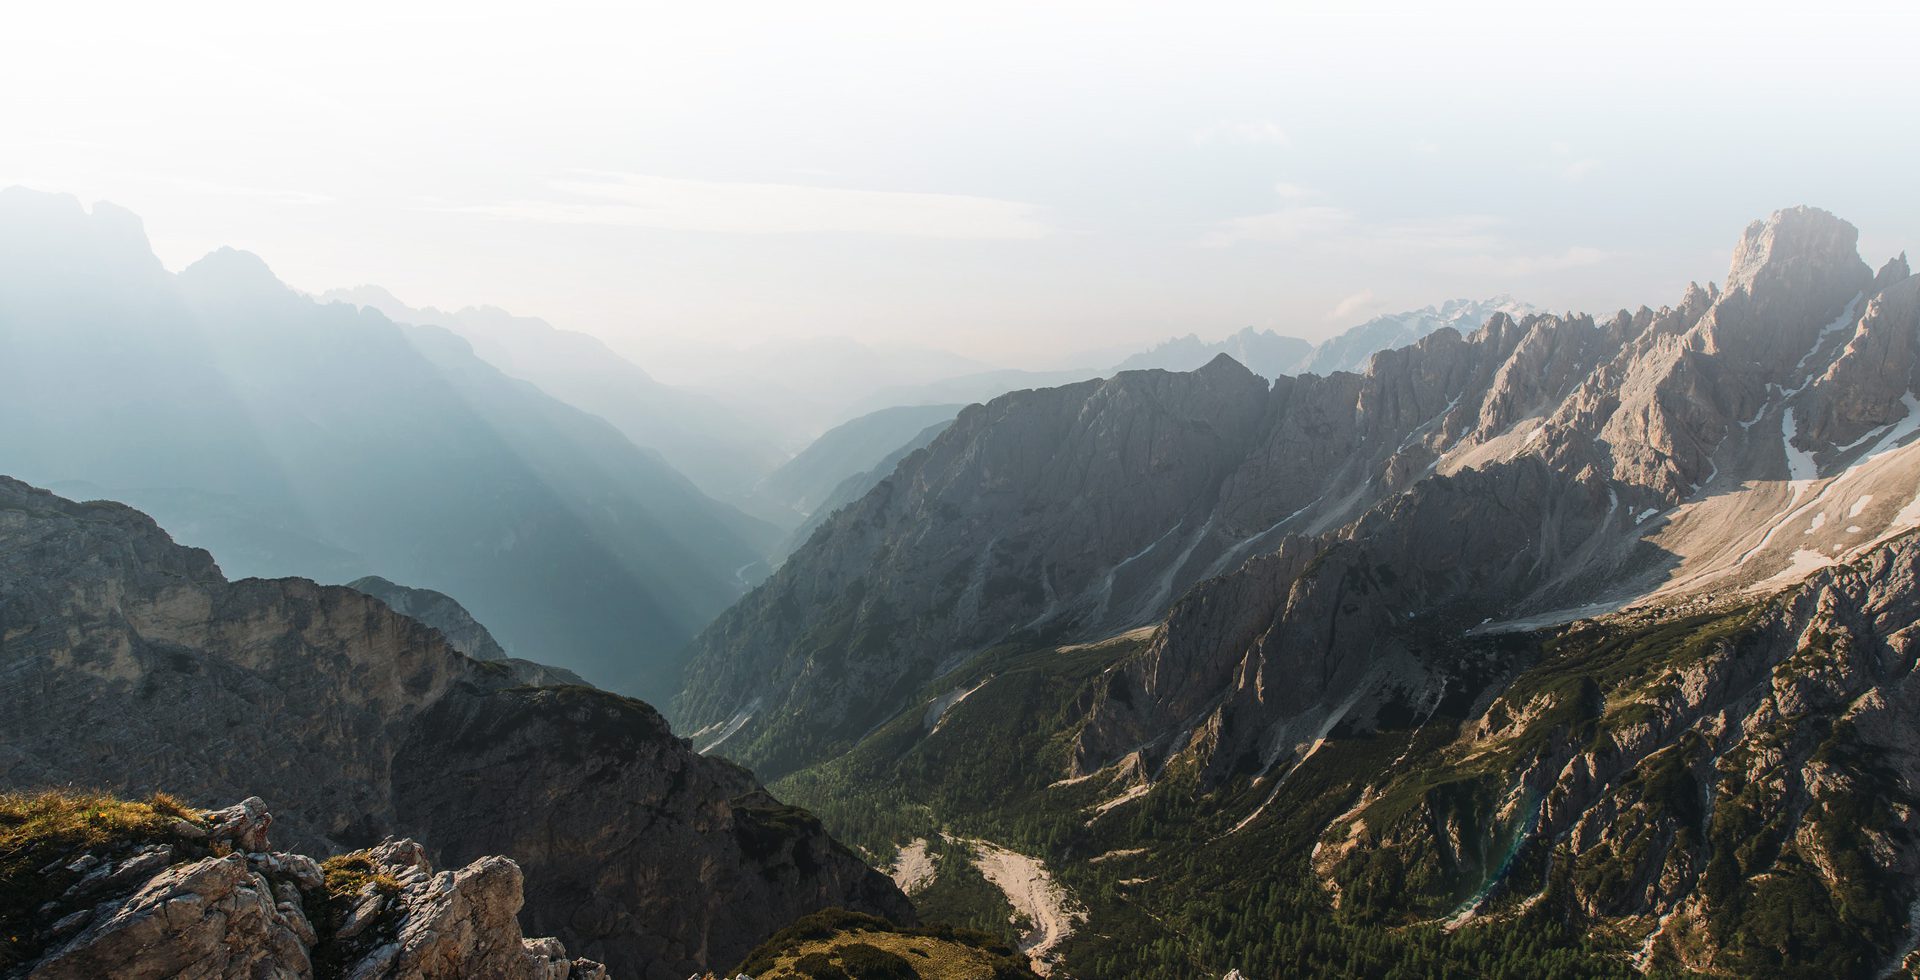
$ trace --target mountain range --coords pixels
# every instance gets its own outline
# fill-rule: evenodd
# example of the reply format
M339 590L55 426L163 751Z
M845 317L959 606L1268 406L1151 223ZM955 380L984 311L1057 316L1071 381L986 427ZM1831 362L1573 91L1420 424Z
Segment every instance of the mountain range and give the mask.
M1667 975L1873 977L1920 972L1920 696L1913 688L1920 586L1920 286L1903 256L1869 266L1851 224L1813 207L1779 211L1741 231L1726 275L1659 307L1554 316L1502 297L1377 318L1317 347L1250 330L1216 345L1177 339L1102 377L983 370L908 351L897 386L799 376L792 431L733 429L697 487L670 461L740 408L661 383L593 340L494 311L379 311L380 294L322 303L286 288L254 256L223 250L175 275L160 268L131 214L13 190L0 195L1 459L0 528L0 789L92 786L119 795L0 797L0 882L27 874L12 855L45 851L12 812L121 814L139 840L85 840L38 874L67 891L38 904L0 901L7 959L52 970L211 947L202 928L145 933L186 880L277 961L391 963L422 950L508 975L675 977L738 967L763 976L993 976L1114 977ZM461 920L452 943L354 941L356 913L317 891L305 858L266 850L260 795L287 845L395 880L355 894L414 939ZM796 431L851 412L788 461ZM427 888L435 864L476 898ZM249 886L284 900L249 917ZM624 692L673 699L667 717ZM240 807L202 811L161 792ZM648 420L682 413L670 440Z
M745 489L787 458L771 436L757 432L753 422L706 395L663 384L592 336L558 328L536 317L518 316L495 307L466 307L454 312L410 307L377 285L327 291L318 297L323 302L341 302L376 310L397 323L443 327L470 343L476 356L510 376L534 384L552 397L607 421L637 446L654 451L709 496L738 503Z
M1407 347L1375 355L1367 372L1260 378L1223 354L1196 372L1124 371L1113 378L1009 395L965 410L950 428L856 504L840 512L772 578L703 633L681 706L693 727L742 725L733 752L778 774L787 765L750 748L761 738L802 760L812 739L851 738L884 718L913 687L1016 633L1096 638L1159 621L1194 584L1217 589L1272 567L1263 592L1277 600L1304 565L1365 552L1396 573L1400 619L1465 608L1502 621L1619 604L1652 594L1751 584L1821 564L1908 521L1897 489L1905 388L1884 377L1866 401L1853 384L1907 316L1899 260L1875 274L1854 255L1851 228L1821 212L1791 211L1747 231L1724 293L1695 286L1678 306L1595 318L1496 314L1468 336L1444 328ZM1790 537L1776 528L1834 495L1813 493L1821 464L1865 488L1866 505ZM1225 694L1210 688L1173 704L1167 726ZM1322 602L1337 610L1353 602L1332 582ZM869 693L858 703L832 693L843 685ZM804 736L786 729L805 716Z
M770 578L703 632L674 716L704 748L748 762L850 839L876 850L967 834L1044 857L1094 922L1056 952L1087 975L1174 975L1175 963L1210 971L1366 973L1528 959L1526 943L1549 945L1565 976L1665 968L1735 975L1873 975L1910 953L1911 868L1920 860L1911 733L1913 529L1920 524L1920 284L1902 257L1868 267L1851 226L1824 211L1795 207L1745 229L1723 285L1691 286L1675 305L1594 316L1497 313L1470 332L1442 327L1354 372L1262 378L1225 356L1187 374L1144 370L978 404L825 525ZM953 901L944 873L914 878L916 902Z
M1196 334L1170 339L1124 359L1113 371L1159 369L1183 372L1197 370L1222 353L1263 378L1305 373L1364 372L1373 353L1405 346L1446 326L1469 333L1497 313L1517 318L1539 311L1506 295L1482 301L1457 299L1407 312L1377 316L1316 344L1269 330L1244 329L1218 342L1202 341Z

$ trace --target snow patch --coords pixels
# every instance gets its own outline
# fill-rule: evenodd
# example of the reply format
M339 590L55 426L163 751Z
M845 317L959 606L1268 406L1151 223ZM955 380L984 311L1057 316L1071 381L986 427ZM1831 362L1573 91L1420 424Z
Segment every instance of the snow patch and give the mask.
M1906 525L1920 523L1920 496L1916 496L1916 498L1908 504L1895 516L1892 523L1895 528Z
M1834 559L1818 551L1804 548L1795 550L1787 567L1760 584L1761 588L1787 584L1798 581L1811 573L1834 563Z
M1798 434L1794 408L1787 408L1782 415L1782 440L1789 472L1789 478L1793 499L1797 499L1818 476L1818 468L1812 453L1800 450L1794 446L1793 441Z
M1850 519L1859 516L1875 497L1871 494L1866 494L1855 500L1846 515Z
M1901 397L1908 414L1887 432L1868 452L1830 480L1823 489L1805 504L1791 510L1768 526L1758 543L1741 555L1734 565L1743 564L1767 546L1777 532L1809 509L1820 504L1824 498L1845 480L1864 471L1881 457L1900 447L1900 443L1920 428L1920 400L1910 390ZM1920 511L1908 516L1909 511L1914 511L1914 504L1895 518L1894 526L1920 521ZM1782 432L1792 432L1792 413L1790 409L1786 414ZM1805 485L1795 483L1793 500L1797 500ZM1789 442L1789 466L1792 467L1792 448Z

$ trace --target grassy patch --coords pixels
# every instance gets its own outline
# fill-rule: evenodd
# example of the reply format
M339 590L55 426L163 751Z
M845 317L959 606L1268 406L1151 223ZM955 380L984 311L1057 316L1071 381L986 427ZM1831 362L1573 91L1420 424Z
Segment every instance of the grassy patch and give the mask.
M100 791L56 790L43 792L0 794L0 941L0 968L37 955L39 946L32 933L32 917L39 907L63 893L82 873L51 866L79 858L84 852L103 856L141 844L177 842L176 822L202 823L203 815L171 795L157 794L143 801L124 800Z
M1035 977L1012 947L992 935L949 926L901 927L879 918L831 908L800 919L768 940L728 975L747 974L763 980L909 980L1031 980Z
M367 852L361 851L332 857L322 863L328 900L351 901L357 897L369 883L380 893L389 896L396 894L402 889L401 883L390 875L378 871Z

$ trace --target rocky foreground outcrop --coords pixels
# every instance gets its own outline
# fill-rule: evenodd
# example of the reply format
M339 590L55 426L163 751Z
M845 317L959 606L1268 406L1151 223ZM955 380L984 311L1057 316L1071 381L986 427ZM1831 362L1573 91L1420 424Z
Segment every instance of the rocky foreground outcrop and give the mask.
M419 843L396 838L324 865L305 855L273 851L268 838L272 817L263 801L254 797L224 810L173 818L136 813L124 832L69 846L57 841L13 840L40 860L57 851L32 885L54 896L25 915L10 917L5 977L26 980L155 980L172 977L290 980L328 976L362 980L607 980L607 969L591 960L570 958L559 940L523 938L516 916L522 905L522 874L513 860L486 856L456 871L435 871ZM76 801L55 797L50 805L134 811L139 805L99 799Z
M472 660L450 647L440 633L359 592L298 579L226 581L207 552L175 545L146 515L113 503L76 503L0 477L0 788L89 785L137 795L162 790L212 802L261 794L281 809L275 837L295 849L318 856L374 846L387 837L415 837L435 864L457 867L502 854L524 871L529 931L560 936L569 949L607 963L615 976L681 979L695 970L730 965L788 921L823 907L846 907L907 920L912 909L891 883L829 837L809 814L774 802L744 769L696 754L644 703L587 687L528 687L500 664Z

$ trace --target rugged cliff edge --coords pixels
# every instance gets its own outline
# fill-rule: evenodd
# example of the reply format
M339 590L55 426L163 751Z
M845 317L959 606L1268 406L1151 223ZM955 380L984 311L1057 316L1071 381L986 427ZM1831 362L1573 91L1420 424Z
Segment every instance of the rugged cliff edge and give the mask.
M573 671L510 656L489 631L452 597L434 590L400 585L379 576L365 576L347 583L347 587L379 599L395 611L436 629L455 650L476 660L499 662L508 667L517 682L532 686L592 686Z
M461 865L498 853L525 869L529 929L562 937L569 948L609 964L616 976L679 979L698 969L733 962L786 922L820 908L841 906L905 919L912 911L893 885L827 836L807 813L777 804L738 766L698 756L644 703L583 687L524 687L505 666L463 657L435 631L356 591L295 579L226 581L205 551L177 546L147 516L115 503L75 503L0 477L0 734L0 787L91 785L137 795L164 790L207 801L268 795L283 812L276 830L294 848L319 855L370 846L391 835L416 837L439 864Z
M319 862L305 855L272 851L268 835L274 818L258 797L217 811L197 811L161 794L145 804L105 796L55 792L0 797L0 834L7 846L0 872L8 893L0 918L7 937L0 964L9 980L148 980L184 976L238 980L296 980L352 977L367 980L607 980L604 965L570 957L559 940L523 938L516 916L523 902L519 867L503 857L486 856L457 871L436 872L418 843L392 838L373 848Z

